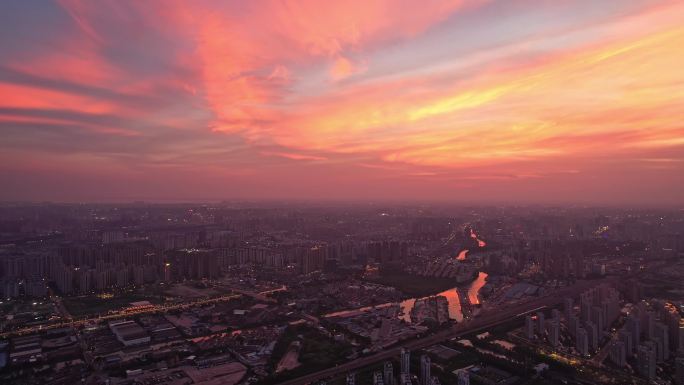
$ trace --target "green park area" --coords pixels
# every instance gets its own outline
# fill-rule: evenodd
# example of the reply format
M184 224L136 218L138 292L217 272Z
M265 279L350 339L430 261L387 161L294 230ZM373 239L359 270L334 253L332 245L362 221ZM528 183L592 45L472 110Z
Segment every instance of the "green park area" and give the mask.
M308 325L300 325L288 326L277 342L272 355L270 364L274 367L286 353L292 342L300 340L301 346L299 357L300 366L292 370L281 373L277 375L266 378L259 384L277 384L283 381L328 368L337 364L347 361L347 357L352 351L351 345L345 342L336 341L331 337L324 334L315 328Z

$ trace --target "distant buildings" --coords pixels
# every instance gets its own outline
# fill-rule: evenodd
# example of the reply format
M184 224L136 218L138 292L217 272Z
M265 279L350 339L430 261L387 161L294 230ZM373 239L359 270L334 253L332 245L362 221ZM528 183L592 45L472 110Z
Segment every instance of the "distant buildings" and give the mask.
M466 369L461 369L456 372L457 379L457 385L470 385L470 375L468 370Z
M646 379L651 380L655 378L656 372L656 349L653 343L649 341L641 345L637 349L637 370L640 375Z
M590 322L586 322L585 327L585 329L587 333L589 345L590 349L593 351L597 349L599 344L599 332L598 328L594 323Z
M398 261L403 261L408 257L409 251L409 244L405 242L393 240L394 241L370 242L367 246L367 254L370 260L380 263Z
M536 328L539 334L543 334L546 328L545 327L545 316L543 312L540 311L536 313L536 318L537 324Z
M525 319L525 334L528 339L533 339L535 334L535 328L534 319L529 315L527 315Z
M556 319L553 319L549 324L549 328L548 339L551 346L556 347L559 345L560 331L560 321Z
M75 298L60 301L60 295L84 295L116 305L122 297L143 295L155 303L149 311L134 307L111 311L128 322L94 318L71 336L46 338L29 335L9 339L0 352L26 366L30 377L44 369L43 380L61 368L70 371L72 358L83 358L84 373L74 370L75 383L88 371L150 379L163 367L191 366L193 371L210 371L221 360L237 359L251 368L236 371L263 379L271 375L267 363L284 324L314 323L322 316L332 322L321 322L319 331L332 341L345 342L351 333L356 336L350 356L385 350L402 340L426 334L433 321L441 324L449 319L448 301L442 295L416 298L408 312L399 289L370 281L399 272L427 281L435 277L451 283L469 280L483 267L490 275L488 285L493 304L500 301L527 312L526 299L552 294L588 274L617 276L650 266L650 256L660 254L658 238L673 238L650 225L661 217L644 217L635 242L619 237L634 220L634 213L616 215L612 220L631 222L614 224L604 217L578 224L552 211L550 218L501 216L490 218L475 212L463 214L488 231L489 248L457 260L447 252L432 253L448 239L450 249L464 246L459 236L464 221L454 222L450 214L403 208L390 215L372 209L336 209L190 208L177 205L133 210L66 208L85 213L65 227L61 219L23 231L23 218L41 218L44 214L19 215L16 224L0 218L0 237L5 237L0 252L0 297L45 297L49 289L58 295L50 300L18 300L14 318L2 316L3 331L15 331L27 324L47 336L45 325L62 323L70 310L76 318ZM647 298L636 277L621 285L621 294L635 306L623 305L615 289L604 283L562 302L564 307L526 315L521 334L536 343L547 342L558 355L577 352L587 360L604 342L613 367L602 374L615 374L615 367L629 367L648 379L675 366L675 382L684 385L684 359L673 357L678 353L684 357L684 324L679 313L681 303ZM450 362L428 347L419 359L403 348L398 362L388 361L358 382L386 385L439 385L430 358ZM492 362L454 372L457 385L516 382L517 378ZM463 307L467 316L486 318L492 307L477 308ZM24 244L10 245L16 232L4 232L10 226L26 236ZM629 312L621 330L611 330L622 311ZM52 241L35 235L53 228L60 232ZM346 385L356 385L356 374L347 374ZM213 351L232 351L224 357L214 357ZM675 267L667 282L677 282ZM682 228L680 219L668 232ZM151 369L140 369L140 357ZM645 268L638 276L656 274ZM242 293L241 298L226 299L234 293ZM225 330L239 327L240 335ZM542 365L535 370L558 370ZM188 310L175 310L192 302ZM210 298L220 295L220 305ZM671 249L667 261L675 260ZM480 354L476 348L466 353Z
M385 385L395 385L394 375L392 362L388 361L385 361L383 371L384 375L383 377Z
M675 362L675 381L676 385L684 385L684 357L680 357L682 358L677 358Z
M401 374L400 377L400 385L413 385L413 383L409 374Z
M346 385L356 385L356 374L354 373L348 373L346 376Z
M621 341L616 341L610 348L610 358L613 363L619 367L624 367L626 364L626 353L625 344Z
M410 351L402 347L401 352L401 373L402 375L407 374L405 375L410 375Z
M566 319L569 320L573 314L573 298L565 298L564 301L564 310Z
M667 326L659 322L656 322L653 327L652 340L655 343L657 352L657 362L661 363L669 359L670 348L669 343L668 329Z
M432 376L431 375L431 362L430 357L426 355L422 355L420 360L421 364L421 385L431 385Z
M375 371L373 375L373 385L384 385L383 373L380 371Z
M630 314L627 318L625 323L625 327L631 334L631 341L633 348L639 346L641 340L640 337L641 331L639 318L633 314Z
M147 344L151 341L150 337L144 329L134 321L119 321L115 322L109 322L109 328L116 337L117 340L127 347Z
M619 341L623 343L625 348L626 355L631 357L634 353L634 346L631 332L626 328L622 328L618 333L618 337Z
M576 348L578 352L582 355L586 356L589 352L589 341L587 331L583 328L577 328L576 343Z

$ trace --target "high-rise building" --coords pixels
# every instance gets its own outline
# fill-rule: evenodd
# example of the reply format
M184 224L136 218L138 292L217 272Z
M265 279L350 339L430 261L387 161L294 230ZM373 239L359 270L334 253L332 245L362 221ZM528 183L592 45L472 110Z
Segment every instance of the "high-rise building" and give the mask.
M426 355L422 355L421 358L421 385L430 385L431 378L431 362L430 357Z
M678 327L676 330L676 335L675 337L677 341L677 351L679 355L684 356L684 319L680 319Z
M346 385L356 385L356 374L354 373L348 373L346 376Z
M591 310L591 322L596 325L598 333L599 339L602 335L606 325L605 322L605 314L601 306L594 306Z
M127 286L130 280L130 277L129 270L123 266L119 266L116 271L116 285L120 288Z
M539 335L543 335L545 330L545 317L543 312L540 311L536 313L537 319L537 331Z
M98 282L94 282L93 277L96 273L92 270L80 270L79 279L79 289L80 293L84 294L89 292L93 289L93 285ZM96 287L100 290L106 286L102 283ZM96 277L95 281L99 281L96 279L99 278L99 273Z
M405 374L410 375L410 351L402 347L401 352L401 374Z
M569 333L573 336L576 336L577 329L581 326L580 323L579 319L575 314L571 315L567 322L568 322L567 326L568 326Z
M549 327L549 332L548 336L549 342L551 346L556 347L559 345L560 327L560 323L558 319L554 319L550 322Z
M652 340L654 336L654 331L656 320L656 316L654 312L652 311L648 311L645 316L646 322L644 326L645 328L645 333L646 337L648 340Z
M580 355L587 355L589 352L589 344L587 331L583 328L577 328L576 343L576 348Z
M172 279L172 274L171 263L167 262L165 262L163 268L163 281L166 283L170 283Z
M632 334L625 328L624 328L619 331L618 336L619 341L624 342L622 343L626 346L625 347L626 356L631 357L634 353L634 347L632 341Z
M394 377L393 366L391 361L386 361L384 364L384 381L385 385L394 385Z
M677 358L675 362L675 383L678 385L684 385L684 357L680 358Z
M589 346L592 351L597 349L599 342L599 332L597 327L594 323L590 322L585 323L585 328L587 332L589 342Z
M44 297L48 294L46 283L41 279L36 277L36 278L24 281L24 285L25 295L28 297L35 297L33 298Z
M661 317L662 323L668 327L669 343L669 347L670 351L676 351L680 350L684 351L684 346L680 343L684 338L680 333L683 332L679 329L681 328L682 318L679 314L679 312L674 304L670 303L664 303L661 312Z
M73 283L74 277L73 270L70 266L66 266L62 264L55 266L55 283L59 291L63 294L71 294L73 290Z
M133 283L136 285L143 285L145 282L145 270L144 266L133 266L132 270L133 272Z
M646 334L647 325L647 321L648 305L644 300L638 303L634 312L635 316L637 316L639 320L640 332L642 335Z
M634 314L630 314L626 319L625 326L629 331L632 335L632 345L635 349L640 343L640 321L638 317Z
M534 321L530 315L527 315L525 319L525 334L528 339L533 339L534 337L534 332L535 328L534 325Z
M373 375L373 385L384 385L383 374L383 373L379 371L375 371Z
M638 347L637 352L637 365L638 373L643 377L650 380L655 378L656 368L656 352L652 342L648 341Z
M400 375L400 385L413 385L410 374L405 374L405 373Z
M610 353L610 357L612 362L619 367L625 366L626 362L626 353L625 344L621 341L616 341L611 347Z
M569 297L564 299L564 310L566 319L569 320L571 316L572 314L573 316L573 306L574 306L572 298Z
M470 385L470 375L468 370L466 369L461 369L456 372L457 378L457 385Z
M661 362L665 361L669 359L669 341L668 328L664 323L656 322L653 327L653 340L657 345L657 361Z
M580 303L580 318L582 322L586 322L590 320L591 307L592 307L591 303L588 302L588 300L586 300Z
M7 278L0 281L0 298L14 298L18 297L20 293L19 289L20 285L18 280L13 278Z

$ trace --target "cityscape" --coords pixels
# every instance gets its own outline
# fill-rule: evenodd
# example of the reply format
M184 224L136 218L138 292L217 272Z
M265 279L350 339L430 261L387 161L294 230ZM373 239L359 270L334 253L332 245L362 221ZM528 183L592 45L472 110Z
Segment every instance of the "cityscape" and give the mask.
M684 211L573 207L503 207L363 204L301 204L226 202L218 204L137 204L5 204L1 206L0 291L3 318L0 322L2 383L101 384L471 384L612 384L681 383L684 372L684 279Z
M684 385L684 2L676 0L355 0L335 1L313 0L0 0L0 385Z

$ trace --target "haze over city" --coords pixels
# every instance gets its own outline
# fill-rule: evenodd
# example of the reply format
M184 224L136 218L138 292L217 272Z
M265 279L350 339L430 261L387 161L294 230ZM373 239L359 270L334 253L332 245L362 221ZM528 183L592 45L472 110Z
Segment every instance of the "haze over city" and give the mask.
M680 205L684 202L683 80L684 4L680 1L345 1L189 2L65 1L47 2L4 1L0 15L0 179L0 199L16 201L197 201L230 199L389 200L476 202Z

